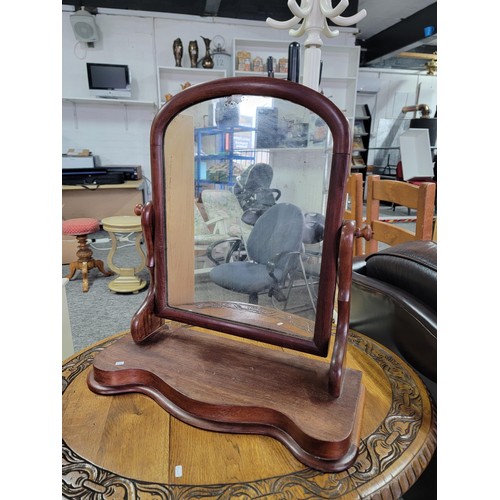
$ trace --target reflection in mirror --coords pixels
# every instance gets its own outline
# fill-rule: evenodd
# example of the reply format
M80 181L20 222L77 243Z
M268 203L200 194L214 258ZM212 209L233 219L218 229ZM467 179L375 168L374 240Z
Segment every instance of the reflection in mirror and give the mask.
M167 283L168 305L172 307L275 329L290 335L313 337L321 256L325 209L332 149L331 134L323 120L308 109L285 100L267 97L237 95L202 102L186 110L169 124L165 133L166 224Z

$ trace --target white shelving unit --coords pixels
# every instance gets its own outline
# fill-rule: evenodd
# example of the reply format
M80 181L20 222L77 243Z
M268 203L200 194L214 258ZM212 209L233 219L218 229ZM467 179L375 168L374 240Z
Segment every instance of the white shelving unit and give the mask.
M282 58L288 58L288 47L290 42L271 40L245 39L239 39L235 38L233 41L233 60L234 76L267 76L267 70L266 65L267 59L270 55L277 61ZM254 57L260 57L264 65L264 72L249 70L251 71L242 71L238 69L237 53L240 51L245 51L250 53L250 58L253 62ZM275 78L287 78L287 73L274 72Z
M226 70L194 68L160 66L157 68L158 88L158 100L159 106L163 105L166 101L164 96L167 94L175 95L182 90L182 86L188 82L193 85L226 77Z
M331 46L325 45L321 48L323 65L321 83L321 90L328 97L344 112L350 123L354 124L356 97L356 90L360 53L360 48L354 45L350 46ZM264 67L264 72L246 71L239 71L237 65L237 52L242 51L249 52L251 61L258 56L262 58L265 67L268 56L273 56L277 61L281 58L288 58L288 47L292 40L288 41L245 39L234 38L233 43L233 64L235 69L234 76L267 76L267 69ZM302 74L304 55L304 48L301 47L300 61ZM275 73L275 78L287 78L287 73Z
M129 130L129 120L128 109L129 107L138 108L151 108L152 114L156 113L157 107L156 101L146 101L127 99L101 98L71 97L63 97L62 100L63 104L71 104L73 108L73 118L75 130L79 128L79 110L78 106L82 105L85 107L89 107L96 104L99 108L106 106L110 106L117 111L109 114L112 116L111 120L115 120L117 124L123 120L125 130ZM119 111L122 111L118 108L123 108L123 113ZM96 112L95 107L93 112Z
M354 123L355 113L357 77L359 64L360 50L359 46L322 46L322 57L323 65L320 90L342 110L352 125Z
M72 97L63 97L62 100L63 102L67 102L75 104L103 104L133 106L150 106L154 107L157 104L153 101L145 101L126 99L100 98L94 98Z

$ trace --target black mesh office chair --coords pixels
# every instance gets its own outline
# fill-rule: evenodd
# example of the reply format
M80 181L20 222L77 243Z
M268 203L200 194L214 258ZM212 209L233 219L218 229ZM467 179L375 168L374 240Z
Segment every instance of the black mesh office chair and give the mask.
M268 163L256 163L247 168L241 175L237 177L236 182L233 188L233 192L236 196L244 212L242 220L247 223L253 225L258 218L268 209L275 204L282 194L279 189L270 187L273 177L273 169Z

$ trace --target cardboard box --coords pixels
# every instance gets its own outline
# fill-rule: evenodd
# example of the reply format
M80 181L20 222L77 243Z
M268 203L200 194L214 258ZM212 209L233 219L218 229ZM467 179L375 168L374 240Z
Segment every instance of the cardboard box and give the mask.
M68 264L78 259L77 258L76 254L78 247L78 243L76 237L67 235L62 235L62 265Z
M63 155L62 158L62 169L85 168L94 168L94 156L73 156Z

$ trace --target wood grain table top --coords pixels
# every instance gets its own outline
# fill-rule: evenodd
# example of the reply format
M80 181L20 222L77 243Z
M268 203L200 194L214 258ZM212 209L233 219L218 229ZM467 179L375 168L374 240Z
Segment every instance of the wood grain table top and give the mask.
M362 371L366 397L362 423L360 452L354 464L342 473L324 473L304 466L279 442L267 436L220 433L202 430L188 425L171 416L151 399L142 394L100 395L91 392L87 385L87 377L96 354L129 332L123 332L74 355L62 364L63 392L62 445L63 465L62 488L64 497L72 499L133 498L150 499L196 498L213 499L254 498L293 499L309 498L348 499L371 498L399 498L413 485L428 464L436 448L436 418L434 405L423 383L407 364L386 348L357 332L350 331L346 366Z

